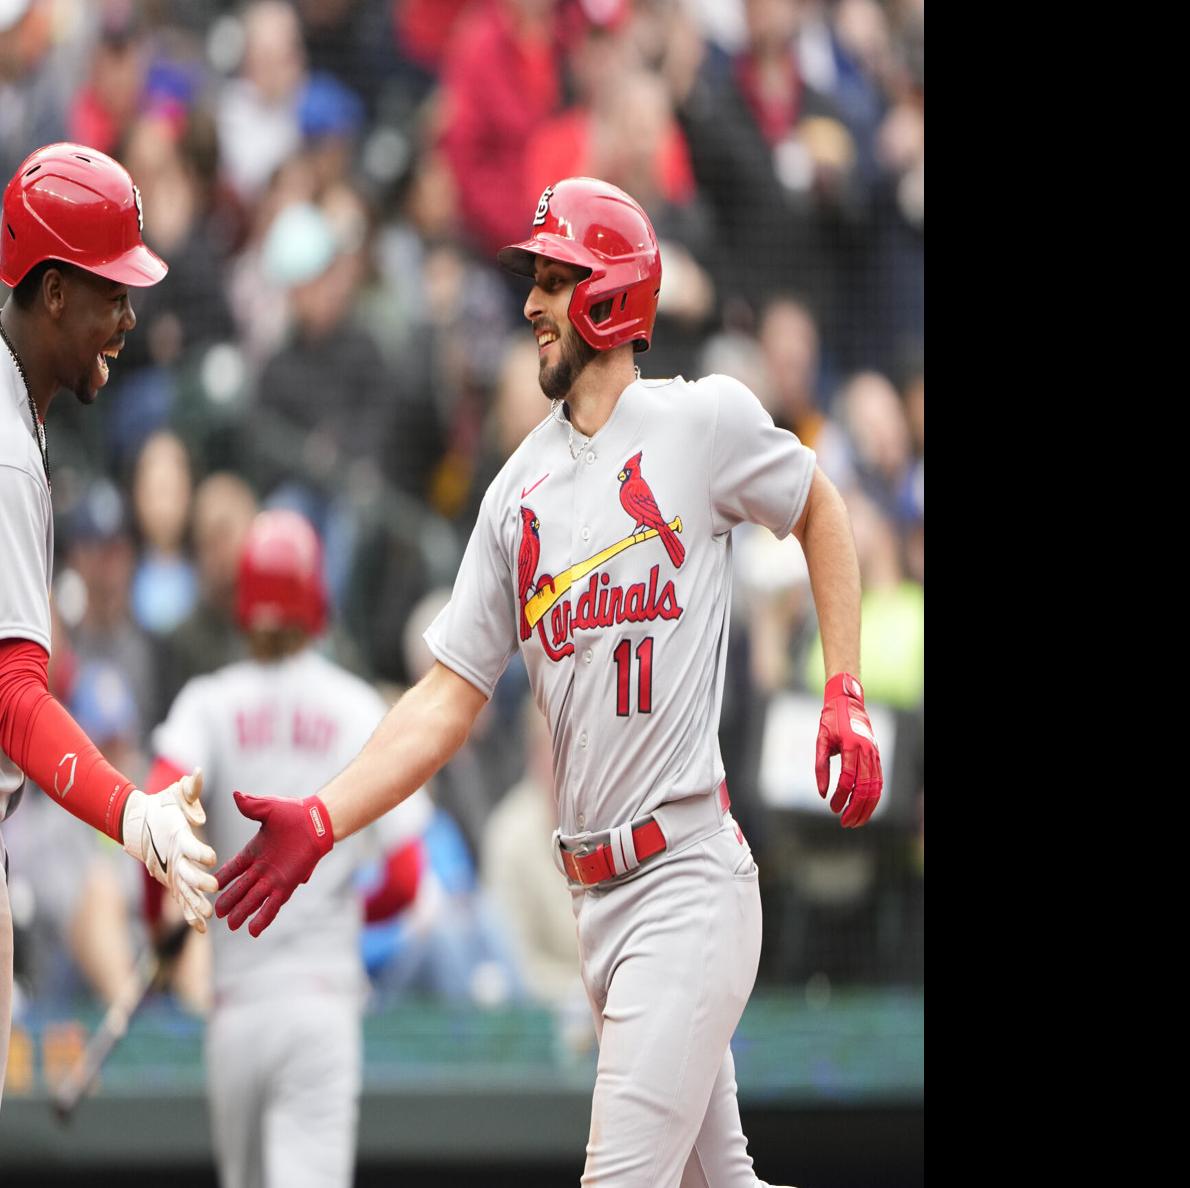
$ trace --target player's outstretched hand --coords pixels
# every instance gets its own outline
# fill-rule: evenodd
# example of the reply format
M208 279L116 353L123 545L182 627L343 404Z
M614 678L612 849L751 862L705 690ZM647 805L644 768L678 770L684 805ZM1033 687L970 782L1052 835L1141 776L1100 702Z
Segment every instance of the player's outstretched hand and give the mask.
M880 799L883 780L879 751L864 704L863 690L858 680L846 673L839 673L827 682L816 746L816 776L818 792L825 799L829 785L829 758L841 753L841 772L829 807L838 814L846 806L840 821L844 828L860 827L870 819Z
M200 800L203 781L201 769L196 768L190 775L184 776L152 797L137 789L132 790L126 802L123 819L123 837L125 850L144 863L150 874L168 889L181 908L186 922L200 932L206 932L206 921L212 914L212 907L206 895L219 889L211 869L217 861L215 851L196 837L192 830L205 822L205 813Z
M236 790L233 797L242 814L262 824L255 836L239 853L216 872L218 888L225 889L216 901L215 912L219 918L227 918L229 927L234 931L256 912L249 926L249 933L256 938L269 925L300 883L306 883L320 859L332 848L333 840L329 814L319 797L311 796L299 801L282 798L248 796Z

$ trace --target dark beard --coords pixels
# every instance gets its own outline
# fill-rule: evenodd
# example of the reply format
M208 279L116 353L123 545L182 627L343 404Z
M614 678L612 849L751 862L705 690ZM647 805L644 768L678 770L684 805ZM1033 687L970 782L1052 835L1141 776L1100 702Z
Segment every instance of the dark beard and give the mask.
M561 359L552 367L541 366L539 377L540 387L549 400L565 399L582 370L594 359L598 352L571 328L562 341Z

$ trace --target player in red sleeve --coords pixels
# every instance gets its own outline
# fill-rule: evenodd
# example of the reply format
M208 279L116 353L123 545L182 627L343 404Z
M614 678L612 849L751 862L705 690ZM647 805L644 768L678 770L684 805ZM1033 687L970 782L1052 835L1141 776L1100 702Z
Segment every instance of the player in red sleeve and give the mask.
M122 843L177 900L188 923L203 932L212 909L204 893L215 890L215 852L196 838L191 828L203 822L201 771L181 776L152 798L112 767L48 689L53 531L45 415L59 388L70 389L83 404L93 403L136 320L128 289L158 283L168 267L143 244L141 196L123 166L101 153L78 144L58 143L39 148L24 161L5 189L0 237L0 280L13 291L0 314L0 649L0 822L14 810L29 778L68 811ZM0 835L0 1086L6 1064L11 1012L13 939L3 841Z

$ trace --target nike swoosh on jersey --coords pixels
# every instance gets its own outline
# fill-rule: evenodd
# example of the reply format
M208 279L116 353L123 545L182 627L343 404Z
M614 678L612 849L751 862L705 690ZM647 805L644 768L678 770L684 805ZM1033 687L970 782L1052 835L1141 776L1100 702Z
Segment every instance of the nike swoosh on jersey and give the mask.
M522 488L521 499L527 498L525 497L534 490L549 477L549 471L528 488Z

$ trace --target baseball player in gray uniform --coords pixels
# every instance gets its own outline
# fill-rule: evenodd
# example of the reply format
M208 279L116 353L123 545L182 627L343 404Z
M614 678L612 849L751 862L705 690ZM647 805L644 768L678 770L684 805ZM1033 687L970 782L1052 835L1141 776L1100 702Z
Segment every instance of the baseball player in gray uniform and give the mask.
M208 1096L219 1175L223 1188L351 1188L362 1069L361 1019L368 985L359 948L363 909L353 876L366 861L399 851L423 831L431 806L420 791L332 852L319 876L297 899L283 921L260 941L219 928L212 937L213 998L206 1039ZM320 545L313 527L296 512L273 509L257 515L245 539L237 582L237 619L248 640L251 658L187 682L152 737L156 758L147 788L169 785L179 771L199 764L206 774L207 836L223 853L233 853L251 839L253 825L232 808L236 781L285 797L304 784L329 780L358 752L384 715L387 705L373 688L309 647L325 626L326 603Z
M118 354L136 323L128 287L156 284L168 268L142 241L141 198L126 170L111 158L79 144L55 143L32 152L6 186L0 223L0 280L13 290L0 315L0 632L0 822L16 808L28 777L68 811L122 843L177 900L187 921L202 932L212 909L203 892L215 891L215 852L195 837L190 826L202 823L201 773L183 774L157 797L149 797L111 766L49 690L50 604L53 552L50 470L44 421L49 405L60 388L69 388L84 405L94 402L109 376L109 358ZM0 1094L2 1090L10 1034L13 943L3 839L0 835Z
M263 799L250 805L263 827L247 847L220 870L216 914L258 935L325 852L420 786L457 749L517 646L551 731L558 827L554 842L558 866L571 885L583 976L601 1043L583 1185L611 1188L753 1188L758 1185L739 1120L730 1042L757 973L762 928L757 870L746 841L732 819L717 738L728 631L732 526L746 520L798 538L804 549L821 628L828 680L815 753L818 790L827 795L832 754L842 754L832 805L846 828L866 823L883 789L879 757L857 678L860 623L859 570L844 503L798 438L777 428L751 391L728 377L642 381L632 359L650 342L660 285L660 254L651 223L631 196L597 179L568 178L545 190L533 216L530 238L498 253L502 265L533 280L524 310L539 344L540 382L552 409L512 455L487 492L448 604L425 634L437 666L395 706L358 758L319 793L298 802Z

